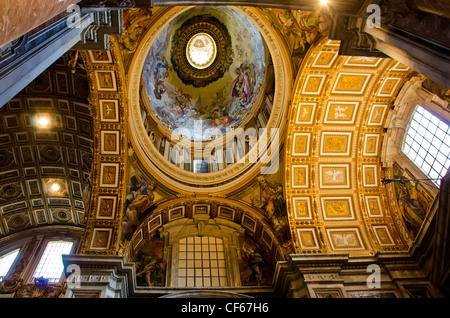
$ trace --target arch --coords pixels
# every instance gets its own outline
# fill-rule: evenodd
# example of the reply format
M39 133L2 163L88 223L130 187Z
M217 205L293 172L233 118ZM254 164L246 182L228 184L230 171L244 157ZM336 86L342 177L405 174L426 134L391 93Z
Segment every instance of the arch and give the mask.
M147 216L135 230L129 241L125 241L126 246L124 246L123 253L129 261L139 249L146 239L149 239L163 230L166 225L176 221L179 224L193 224L197 226L199 222L205 222L212 221L217 224L237 229L247 236L251 237L257 243L264 247L274 263L286 260L288 255L285 253L290 250L283 245L283 242L274 231L272 227L267 221L261 213L243 203L225 198L216 198L212 197L200 198L190 197L192 198L178 198L161 203L151 214Z
M239 288L247 286L271 286L276 265L279 261L286 261L290 248L282 242L262 215L244 204L233 200L222 198L179 198L163 203L142 221L129 240L124 242L123 252L125 259L136 264L138 277L142 286L152 287L191 288L207 288L216 287ZM250 258L258 257L257 269L249 265ZM191 245L194 250L194 243L196 253L183 254ZM220 246L216 266L215 253L208 254ZM149 264L147 269L144 264Z
M383 142L381 156L381 162L388 172L386 178L399 179L425 179L430 178L402 151L405 136L408 132L409 125L417 105L421 106L442 120L448 123L450 118L447 108L448 103L433 92L425 88L425 81L429 81L422 76L414 76L403 86L394 102L390 115L386 120L386 132L383 138ZM432 204L437 197L439 191L436 185L431 181L424 180L417 182L410 182L406 181L402 184L395 182L386 185L387 195L390 202L390 207L394 215L400 215L397 219L397 227L410 247L430 226L429 222L424 221L430 218L429 213L433 211ZM405 215L408 213L408 207L404 206L401 198L406 188L408 192L413 191L415 194L413 199L418 201L424 210L420 214L420 219L423 219L422 223L418 229L415 221L413 227L409 224L411 220Z
M384 139L381 156L381 160L384 166L392 166L396 161L404 169L408 170L415 176L422 178L428 178L402 151L404 136L407 132L408 124L416 106L419 105L423 107L445 122L449 122L449 115L446 109L448 103L443 100L437 95L424 88L424 82L425 78L416 75L407 82L399 93L393 105L394 106L389 117L386 121L386 125L387 130ZM435 187L424 184L428 191L434 196L439 192Z
M286 147L286 198L292 234L298 254L332 253L347 253L351 255L370 256L379 251L405 250L411 242L403 230L381 179L390 173L390 168L383 169L379 158L386 117L397 93L412 73L410 69L394 60L383 58L371 58L339 55L340 41L324 39L312 48L304 60L295 84L295 94L290 108Z
M95 129L94 134L93 164L91 176L91 185L90 207L86 215L86 233L81 250L81 254L98 254L115 255L118 244L120 228L118 220L120 220L123 203L123 195L126 183L125 170L128 153L128 124L126 90L126 83L122 61L116 38L110 37L110 51L81 51L91 90L89 98L91 113Z

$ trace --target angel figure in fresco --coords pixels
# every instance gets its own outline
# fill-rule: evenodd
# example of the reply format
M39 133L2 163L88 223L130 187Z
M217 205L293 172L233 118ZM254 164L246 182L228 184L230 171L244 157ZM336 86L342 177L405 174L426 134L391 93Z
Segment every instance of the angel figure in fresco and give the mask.
M164 56L160 57L161 56L157 56L157 61L154 68L154 79L155 85L154 92L155 96L157 99L161 99L163 93L166 92L166 88L164 83L164 79L168 76L168 70L169 66L168 62Z
M132 52L136 50L137 46L145 28L145 26L151 19L153 15L151 9L132 8L127 10L123 10L123 23L125 31L124 34L118 37L118 41L122 49L128 52Z
M273 224L275 231L280 231L287 224L285 219L286 217L285 205L285 201L283 197L283 189L282 185L278 183L273 181L269 182L262 176L256 178L261 190L260 198L251 197L252 205L259 208L264 210L264 214L267 219Z
M175 129L179 126L176 123L176 119L174 115L169 111L171 105L165 104L165 106L159 106L155 107L155 111L158 116L160 117L161 121L167 125L169 125L173 128L171 129Z
M154 181L147 182L146 178L139 173L133 164L130 180L131 180L131 184L125 198L124 211L124 216L122 222L122 233L126 235L132 232L139 223L139 216L150 208L154 201L154 196L153 191L156 187Z
M250 102L253 95L253 87L252 82L254 82L255 74L254 66L246 66L243 62L236 70L236 74L237 76L232 85L232 96L240 99L241 105L245 105Z
M281 25L281 32L286 36L291 38L294 42L293 50L304 53L307 49L315 40L321 36L323 25L324 19L320 14L297 10L281 10L277 15L278 21Z
M189 94L185 93L182 90L174 88L175 97L175 106L177 107L176 111L176 115L182 117L183 117L187 114L187 110L188 110L191 97Z

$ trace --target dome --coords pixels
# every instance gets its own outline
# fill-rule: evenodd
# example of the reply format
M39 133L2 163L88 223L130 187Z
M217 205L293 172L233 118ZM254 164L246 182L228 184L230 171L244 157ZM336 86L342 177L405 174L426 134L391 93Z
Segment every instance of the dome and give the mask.
M145 86L144 91L153 111L161 123L168 127L171 131L194 140L207 140L225 134L230 128L240 126L260 93L266 67L266 53L261 35L257 27L242 13L230 7L197 7L188 10L169 23L158 35L151 46L143 66L142 79Z
M250 8L221 6L217 7L176 7L164 10L154 21L145 34L131 61L128 81L130 134L130 139L135 155L142 159L142 164L157 175L158 180L177 192L216 193L223 191L231 192L243 182L263 173L278 169L278 160L280 133L284 127L290 92L290 66L285 64L285 52L267 21Z

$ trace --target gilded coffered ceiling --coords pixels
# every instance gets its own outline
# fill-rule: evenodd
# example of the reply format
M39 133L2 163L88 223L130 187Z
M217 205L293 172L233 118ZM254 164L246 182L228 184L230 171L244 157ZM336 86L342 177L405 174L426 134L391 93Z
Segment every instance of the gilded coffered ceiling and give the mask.
M61 58L53 65L45 71L1 109L0 140L0 236L5 236L32 228L52 225L85 227L85 213L89 207L89 178L93 156L93 135L94 129L88 101L89 89L86 73L81 64L73 68L74 54L70 53Z
M379 251L395 251L407 249L410 239L406 236L397 211L391 204L394 200L381 180L392 173L390 168L383 169L380 160L385 120L401 87L411 74L411 70L392 59L338 56L339 42L325 39L309 51L297 80L290 110L286 155L286 196L292 233L295 238L297 253L349 253L353 255L372 255Z

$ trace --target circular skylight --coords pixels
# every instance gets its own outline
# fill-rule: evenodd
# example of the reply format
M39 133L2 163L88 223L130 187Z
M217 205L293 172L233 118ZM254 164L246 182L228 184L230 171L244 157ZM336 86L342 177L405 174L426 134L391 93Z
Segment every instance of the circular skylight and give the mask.
M211 65L214 61L217 54L217 50L215 41L209 34L205 33L197 33L190 39L187 45L186 52L187 58L190 64L194 67L198 69L204 69Z

